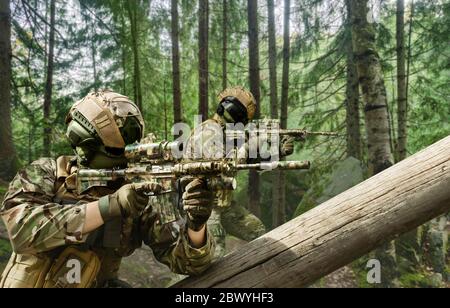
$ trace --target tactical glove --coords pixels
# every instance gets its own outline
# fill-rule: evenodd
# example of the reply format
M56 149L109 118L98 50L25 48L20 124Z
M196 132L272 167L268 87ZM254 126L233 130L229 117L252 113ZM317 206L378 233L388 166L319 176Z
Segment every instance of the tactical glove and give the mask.
M103 197L99 199L99 209L104 222L120 216L126 218L130 217L133 219L138 217L142 211L147 205L149 201L149 197L148 193L152 192L156 194L160 192L162 188L158 183L150 182L146 182L142 183L136 183L124 185L114 193Z
M201 179L195 178L186 185L185 190L182 196L183 202L183 208L186 212L187 216L187 227L195 231L199 231L207 221L210 217L213 205L213 193L207 189L205 181Z
M283 157L289 156L289 155L293 154L294 150L294 138L289 136L285 136L281 139L280 144L280 156Z

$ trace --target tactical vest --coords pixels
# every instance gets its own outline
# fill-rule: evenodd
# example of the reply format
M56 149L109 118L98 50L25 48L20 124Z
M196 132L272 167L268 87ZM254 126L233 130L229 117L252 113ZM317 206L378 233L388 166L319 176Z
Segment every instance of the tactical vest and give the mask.
M99 247L87 247L80 245L63 247L51 251L34 255L29 255L12 253L11 257L0 279L0 288L46 288L59 287L63 288L102 287L109 280L116 279L122 256L131 254L135 248L129 248L119 254L116 249ZM62 156L57 159L56 177L54 202L64 204L71 204L81 201L88 203L96 200L104 195L112 193L112 191L105 188L94 189L85 195L78 195L76 188L76 175L72 157ZM72 281L69 276L71 268L77 269L81 269L79 278L74 274ZM69 260L74 266L70 267Z

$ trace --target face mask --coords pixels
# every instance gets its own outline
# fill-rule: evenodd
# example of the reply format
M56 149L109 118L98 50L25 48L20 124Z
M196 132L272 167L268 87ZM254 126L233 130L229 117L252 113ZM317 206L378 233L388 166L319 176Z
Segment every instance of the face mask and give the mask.
M106 169L119 168L126 167L127 163L127 159L123 156L117 157L110 157L100 152L96 152L91 159L88 164L88 167L94 169Z
M225 110L223 114L223 117L227 123L235 123L235 121L232 116L228 113L229 112Z
M248 123L247 110L236 98L231 97L223 100L220 104L218 108L217 113L224 118L226 122L231 123L242 123L245 125Z
M115 168L126 167L127 161L124 155L110 156L100 151L95 151L91 149L83 147L76 147L75 151L78 159L79 164L84 167L95 169L110 169Z

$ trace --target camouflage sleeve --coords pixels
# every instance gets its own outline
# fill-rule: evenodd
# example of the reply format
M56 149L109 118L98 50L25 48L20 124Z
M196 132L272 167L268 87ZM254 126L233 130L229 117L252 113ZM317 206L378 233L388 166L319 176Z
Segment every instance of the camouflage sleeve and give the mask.
M205 271L210 266L214 253L214 240L207 229L207 236L205 245L200 248L193 248L190 244L186 229L177 221L164 224L160 224L157 214L153 213L150 217L144 217L143 231L144 236L143 240L152 250L158 261L168 266L175 273L187 275L198 275Z
M192 161L200 159L217 160L222 160L225 156L226 145L223 133L224 133L223 129L215 120L207 120L197 127L196 127L187 141L184 154L185 161Z
M62 205L52 202L54 195L54 188L56 180L56 164L54 160L48 159L40 159L18 172L10 185L0 210L0 214L6 226L14 251L20 254L34 254L50 250L57 247L73 243L83 243L87 236L82 234L85 218L85 205Z

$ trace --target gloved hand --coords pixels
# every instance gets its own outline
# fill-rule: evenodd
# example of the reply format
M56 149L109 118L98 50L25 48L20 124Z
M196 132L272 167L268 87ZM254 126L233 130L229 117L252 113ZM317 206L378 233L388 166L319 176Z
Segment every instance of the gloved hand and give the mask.
M294 142L295 138L290 136L284 136L280 141L280 156L283 157L289 156L289 155L293 154L294 150Z
M104 222L108 221L116 217L126 217L137 218L145 207L146 207L149 201L148 193L152 192L156 194L162 190L162 186L157 183L151 182L145 182L141 183L136 183L124 185L114 193L103 197L99 199L99 209Z
M213 193L206 188L206 182L201 179L195 178L186 185L185 190L182 196L183 208L186 212L187 216L187 227L195 231L199 231L207 221L210 217L213 206L213 199L214 201Z

